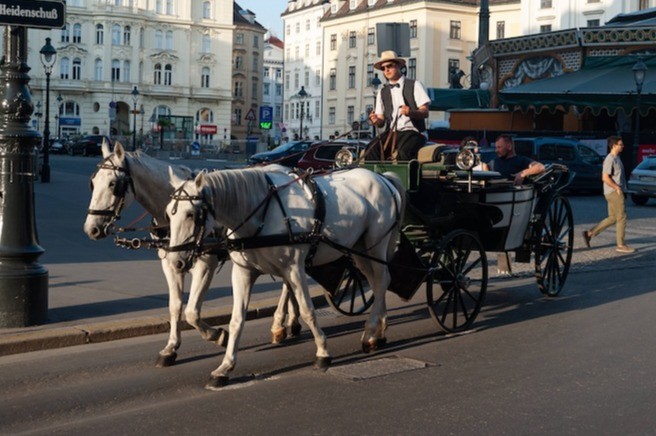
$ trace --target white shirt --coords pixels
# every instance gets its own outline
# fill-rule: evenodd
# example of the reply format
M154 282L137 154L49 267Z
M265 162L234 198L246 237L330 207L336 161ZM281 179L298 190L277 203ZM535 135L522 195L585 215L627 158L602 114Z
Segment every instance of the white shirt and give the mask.
M390 88L393 107L392 116L392 123L396 118L399 108L400 107L405 105L403 97L403 88L405 80L405 76L401 76L401 78L396 82L401 86ZM431 101L423 84L417 80L415 80L414 93L414 98L418 108L424 105L429 105ZM390 129L401 131L412 130L417 131L410 118L404 115L400 115L397 122L396 129L393 125ZM382 89L378 94L376 100L375 113L384 118L384 114L382 98Z

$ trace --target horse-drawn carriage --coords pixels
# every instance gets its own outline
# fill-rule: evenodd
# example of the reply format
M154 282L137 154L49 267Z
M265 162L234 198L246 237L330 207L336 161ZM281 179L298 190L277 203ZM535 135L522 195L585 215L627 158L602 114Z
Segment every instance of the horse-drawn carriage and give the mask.
M389 290L408 301L425 282L428 309L432 317L445 332L465 331L473 323L483 304L489 278L486 252L515 252L516 262L534 262L536 280L540 291L547 296L557 296L564 286L570 266L573 246L573 219L569 200L559 192L570 182L571 175L565 166L551 164L546 166L545 172L518 186L494 172L472 171L474 157L466 151L460 153L456 164L445 163L445 156L439 152L440 146L434 146L421 153L435 158L423 162L419 160L398 163L374 162L360 164L378 173L393 171L404 181L408 201L398 249L390 264L392 279ZM351 263L343 259L338 262L342 266L339 283L330 277L336 273L334 267L326 271L309 271L311 275L327 289L327 300L334 309L346 315L360 314L370 306L373 297L364 278Z

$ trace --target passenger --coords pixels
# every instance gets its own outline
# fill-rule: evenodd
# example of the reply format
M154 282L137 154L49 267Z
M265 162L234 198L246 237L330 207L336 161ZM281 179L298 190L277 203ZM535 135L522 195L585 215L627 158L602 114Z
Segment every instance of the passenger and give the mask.
M379 61L374 64L375 68L382 71L389 83L385 85L377 95L375 109L369 115L369 121L378 128L384 127L388 130L380 139L384 145L390 132L397 131L396 144L396 159L405 161L417 158L418 151L426 142L425 130L426 126L425 120L429 114L429 105L431 101L424 86L418 80L406 79L401 70L406 64L404 59L398 57L396 52L389 50L382 53ZM374 148L370 153L373 160L382 158L375 153L380 151Z
M635 249L625 244L625 230L627 217L625 206L625 194L627 187L624 169L622 162L619 156L624 147L622 139L617 136L610 136L607 141L609 152L604 161L602 174L603 188L605 198L608 204L608 217L601 221L592 229L588 231L583 231L583 238L586 246L590 248L590 240L609 227L616 223L616 251L620 253L634 253Z
M513 140L511 136L507 134L503 134L498 137L495 143L497 157L488 163L489 170L498 172L504 177L514 180L515 185L521 185L526 177L539 174L545 170L544 165L525 156L518 156L515 152Z

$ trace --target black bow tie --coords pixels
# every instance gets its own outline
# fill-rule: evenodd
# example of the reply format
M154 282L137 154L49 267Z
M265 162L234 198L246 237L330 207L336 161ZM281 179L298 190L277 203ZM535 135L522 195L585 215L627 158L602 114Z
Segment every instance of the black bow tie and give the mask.
M396 83L398 84L389 84L389 87L392 88L400 88L400 84Z

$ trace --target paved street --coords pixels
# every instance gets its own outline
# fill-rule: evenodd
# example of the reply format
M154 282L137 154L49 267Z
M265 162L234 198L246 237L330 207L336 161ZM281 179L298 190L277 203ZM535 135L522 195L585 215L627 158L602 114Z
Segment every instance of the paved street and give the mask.
M224 354L213 345L200 340L196 332L186 332L176 367L156 370L153 363L167 336L160 334L56 349L0 356L0 434L96 434L137 433L314 434L649 434L656 425L651 408L655 399L653 313L656 308L653 277L656 224L656 201L641 208L629 204L628 244L639 249L634 255L615 254L613 229L594 239L592 249L581 248L580 232L604 217L606 205L601 196L572 196L577 233L571 273L561 297L550 299L540 296L532 276L532 265L514 264L515 278L492 278L486 302L471 332L454 336L440 335L423 307L425 297L421 289L409 304L389 295L390 318L387 349L367 357L358 348L364 317L344 318L322 308L318 316L328 335L335 365L325 374L310 369L315 347L306 330L300 340L278 348L268 345L270 318L248 321L232 386L221 393L204 391L203 384ZM118 250L110 241L90 242L81 230L89 197L88 180L97 159L54 155L51 184L35 184L39 240L47 252L40 260L50 270L50 299L49 324L23 329L0 329L0 342L10 335L49 332L63 327L93 326L151 316L165 317L167 298L159 263L152 252ZM224 309L231 301L227 270L215 277L206 306L208 311ZM280 284L263 277L257 286L254 305L276 298ZM123 219L127 223L142 212L134 208Z

